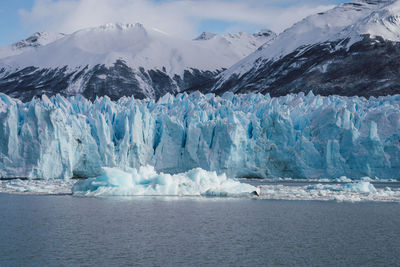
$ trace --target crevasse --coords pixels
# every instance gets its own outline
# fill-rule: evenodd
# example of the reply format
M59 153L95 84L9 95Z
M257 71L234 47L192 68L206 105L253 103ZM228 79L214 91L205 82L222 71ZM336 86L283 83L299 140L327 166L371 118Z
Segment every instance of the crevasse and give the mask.
M400 178L400 95L368 99L355 97L321 96L294 94L276 98L257 94L237 95L227 93L220 97L212 94L204 95L196 92L192 94L166 95L157 102L153 100L140 100L125 97L114 103L107 97L99 98L92 103L81 96L66 98L58 95L50 99L46 96L24 103L0 93L0 177L56 178L91 177L101 175L101 167L136 168L148 165L154 166L155 170L167 173L181 173L196 168L224 173L231 177L336 178L342 176L360 178L365 176L384 178Z

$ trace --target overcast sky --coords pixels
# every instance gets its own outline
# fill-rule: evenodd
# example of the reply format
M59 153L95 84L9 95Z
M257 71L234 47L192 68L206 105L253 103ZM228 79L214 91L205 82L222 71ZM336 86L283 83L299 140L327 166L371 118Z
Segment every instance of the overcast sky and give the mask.
M70 33L82 28L91 27L111 22L134 23L139 22L148 27L153 27L185 39L192 39L203 31L219 33L244 31L255 32L260 29L267 28L279 33L297 21L311 14L329 9L335 5L346 1L336 0L242 0L118 0L0 0L0 45L8 45L27 36L36 31L50 31Z

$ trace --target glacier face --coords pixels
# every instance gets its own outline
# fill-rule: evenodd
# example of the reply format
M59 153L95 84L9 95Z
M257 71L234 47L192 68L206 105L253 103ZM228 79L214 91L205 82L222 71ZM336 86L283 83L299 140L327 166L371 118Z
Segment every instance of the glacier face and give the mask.
M188 171L194 168L200 168L220 174L225 173L230 177L252 177L335 178L342 176L360 178L365 176L384 178L400 178L400 95L367 99L363 98L334 96L324 97L300 93L277 98L257 94L237 95L226 93L220 97L210 94L193 93L174 96L167 94L156 102L150 99L142 100L125 97L114 103L107 97L99 98L92 102L80 96L65 98L59 95L50 99L45 96L25 103L0 93L0 177L56 178L93 177L102 175L102 167L135 168L148 165L154 166L156 171L175 174Z

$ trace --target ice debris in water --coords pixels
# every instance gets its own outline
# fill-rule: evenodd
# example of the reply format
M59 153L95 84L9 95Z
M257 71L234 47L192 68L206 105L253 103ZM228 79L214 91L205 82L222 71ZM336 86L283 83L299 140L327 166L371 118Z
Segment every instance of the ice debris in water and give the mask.
M105 169L100 177L82 181L57 179L47 180L12 180L0 181L0 193L35 194L73 194L79 196L130 196L138 194L157 195L166 196L170 195L211 196L223 196L246 197L252 196L256 191L260 199L305 200L359 202L363 201L376 202L400 202L400 188L398 182L386 182L387 186L375 187L371 182L335 183L308 184L300 181L287 181L282 184L275 184L261 179L257 188L247 184L241 184L235 180L230 180L223 176L219 176L214 173L196 169L185 174L173 175L158 173L152 167L143 167L138 170L129 170L123 171L116 168Z
M71 188L75 182L72 180L50 179L48 180L28 180L14 179L12 180L8 180L0 181L0 193L26 194L55 195L67 195L71 194Z
M194 169L185 173L177 174L173 175L161 173L157 173L153 167L149 166L143 166L138 169L131 169L123 170L116 168L103 168L102 173L99 177L85 180L79 181L73 186L72 191L73 195L98 196L194 196L244 196L259 195L259 188L227 178L225 174L217 176L216 172L208 172L201 169Z
M361 181L362 182L357 182L342 184L317 184L300 186L296 185L285 185L281 184L275 185L261 185L261 199L268 199L293 200L308 200L331 201L360 202L364 201L385 202L400 202L400 191L395 182L391 186L396 185L393 187L377 188L369 182Z
M369 182L359 182L355 183L342 184L334 185L322 185L324 184L311 185L306 188L309 190L320 190L341 191L353 192L366 193L375 193L376 191L375 187Z
M361 97L317 96L301 93L275 98L259 94L236 95L227 93L220 97L213 94L204 95L198 92L192 94L166 95L156 102L149 99L141 100L126 97L114 102L107 97L99 98L92 103L81 96L65 98L60 95L50 98L44 97L23 103L0 93L0 177L61 178L82 177L97 177L100 173L101 167L136 168L147 165L155 166L156 171L168 173L181 173L197 168L226 174L230 177L287 178L334 178L345 176L357 179L367 176L385 179L400 178L400 95L366 99Z

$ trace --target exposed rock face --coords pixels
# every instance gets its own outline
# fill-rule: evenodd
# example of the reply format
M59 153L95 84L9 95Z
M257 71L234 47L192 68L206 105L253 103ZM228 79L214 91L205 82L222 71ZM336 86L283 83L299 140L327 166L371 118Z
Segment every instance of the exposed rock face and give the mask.
M142 99L148 97L157 99L168 93L175 94L180 91L203 90L212 86L215 78L219 72L193 70L185 70L183 77L176 75L172 78L166 73L159 70L146 70L141 68L139 72L134 71L122 61L118 60L111 68L104 65L97 65L91 69L83 68L71 73L66 67L54 69L41 69L33 67L28 67L14 73L7 74L4 69L0 71L0 84L1 92L24 101L30 101L34 96L38 97L44 94L50 96L58 94L66 96L76 95L77 91L88 99L93 100L97 97L108 95L112 100L116 100L124 96L135 96L135 98Z

